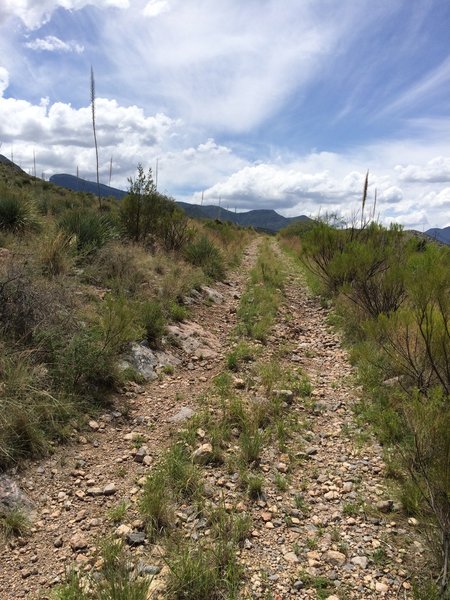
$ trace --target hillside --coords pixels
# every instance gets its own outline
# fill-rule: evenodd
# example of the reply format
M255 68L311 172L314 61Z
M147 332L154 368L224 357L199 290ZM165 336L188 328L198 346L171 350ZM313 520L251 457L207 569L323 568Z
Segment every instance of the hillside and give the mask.
M450 245L450 226L443 228L433 228L426 231L425 234L434 239L442 243Z
M50 177L49 181L59 186L64 187L73 191L85 193L90 193L97 195L98 190L97 183L93 182L67 174L55 174ZM127 193L123 191L100 183L100 197L113 197L119 199L123 198Z
M0 154L0 164L9 167L15 171L22 174L26 174L21 168L9 159L3 155Z

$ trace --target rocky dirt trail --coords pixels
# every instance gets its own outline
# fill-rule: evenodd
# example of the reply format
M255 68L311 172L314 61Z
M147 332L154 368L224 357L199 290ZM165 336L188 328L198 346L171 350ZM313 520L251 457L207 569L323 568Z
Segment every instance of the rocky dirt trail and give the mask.
M268 343L259 347L258 363L275 361L281 368L308 375L313 390L308 398L293 397L285 390L287 414L298 424L283 452L273 440L264 448L258 471L264 478L264 496L250 501L232 468L208 464L203 471L210 498L252 516L253 526L238 555L245 572L241 597L280 600L293 598L364 599L411 598L408 565L423 555L413 519L406 523L386 488L381 450L375 441L355 424L352 407L357 400L353 370L338 337L326 323L328 311L308 293L302 275L291 259L283 257L288 272L282 305ZM210 388L213 376L224 369L224 358L230 347L230 336L236 324L236 308L257 253L257 242L249 248L239 271L230 277L230 282L214 286L220 294L210 305L196 304L191 320L203 330L203 348L191 346L188 355L178 352L181 363L174 372L144 386L128 387L129 416L111 410L90 422L90 431L77 434L77 442L56 452L52 458L29 466L17 476L17 483L33 503L34 522L30 536L14 540L0 552L0 591L1 599L46 597L53 584L64 579L65 568L73 562L86 571L94 566L97 541L115 529L107 512L125 499L133 505L140 493L139 481L148 473L176 432L197 409L196 399ZM146 543L138 513L130 512L123 536L137 536L138 556L145 556L148 574L161 569ZM236 376L237 393L253 401L266 393L255 375L255 364L249 364ZM206 525L186 509L177 514L190 537L200 536ZM163 577L156 575L149 598L163 597Z
M303 277L290 259L286 259L290 273L285 290L285 301L265 353L267 357L276 356L280 364L288 368L296 368L307 374L312 386L312 394L309 400L296 399L290 409L304 426L290 443L288 453L281 454L273 447L267 450L261 465L267 483L264 497L252 511L254 528L250 542L242 552L242 559L246 566L248 597L281 600L292 598L364 599L369 598L411 598L410 568L421 563L424 551L416 531L417 521L405 519L387 489L381 449L371 435L357 426L352 408L359 396L355 386L355 374L338 335L327 325L327 310L308 291ZM274 483L284 473L288 482L287 490L282 491Z
M112 409L89 420L88 431L74 431L74 443L57 449L51 458L26 465L20 472L0 481L0 491L5 496L23 496L31 506L32 528L29 536L13 539L0 550L0 599L46 597L45 590L64 580L66 569L74 563L85 569L91 568L96 549L96 543L114 530L109 511L123 501L134 504L141 490L137 482L143 478L168 444L174 431L195 412L195 400L208 386L212 377L221 369L230 332L236 326L236 309L250 269L255 262L259 240L254 240L246 251L239 269L230 275L229 280L193 296L191 322L171 329L179 348L171 348L179 362L172 374L167 373L145 385L129 384L125 392L128 415L122 415L123 397L118 397ZM142 529L136 512L136 530Z

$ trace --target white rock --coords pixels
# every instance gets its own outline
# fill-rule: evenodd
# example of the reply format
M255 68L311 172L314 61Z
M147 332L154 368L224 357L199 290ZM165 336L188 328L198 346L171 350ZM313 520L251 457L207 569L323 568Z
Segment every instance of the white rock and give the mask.
M351 563L352 563L362 568L362 569L366 569L367 567L368 561L367 557L363 556L356 556L351 559Z

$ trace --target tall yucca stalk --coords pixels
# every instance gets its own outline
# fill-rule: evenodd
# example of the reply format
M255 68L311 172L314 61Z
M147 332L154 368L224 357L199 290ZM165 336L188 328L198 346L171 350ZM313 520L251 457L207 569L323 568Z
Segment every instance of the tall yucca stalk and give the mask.
M95 149L96 157L96 169L97 191L99 207L100 209L101 207L100 185L99 178L99 163L98 148L96 132L95 104L95 86L94 71L91 65L91 101L92 121L94 140Z
M364 220L364 211L367 198L368 186L369 169L366 174L363 191L362 201L361 220L361 229L363 228Z

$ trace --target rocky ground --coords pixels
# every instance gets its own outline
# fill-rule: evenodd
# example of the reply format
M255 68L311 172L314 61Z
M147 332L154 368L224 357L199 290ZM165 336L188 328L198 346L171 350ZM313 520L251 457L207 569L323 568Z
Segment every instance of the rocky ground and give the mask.
M275 359L282 367L307 374L313 388L310 398L286 396L289 417L299 424L283 452L275 442L265 446L258 471L264 476L264 496L251 501L238 483L238 475L224 466L205 466L204 477L210 496L251 515L253 526L239 553L245 569L242 598L305 598L354 599L377 598L410 598L410 565L420 564L423 551L413 520L406 521L387 490L381 448L354 423L352 406L357 399L352 368L337 336L326 324L327 311L307 291L300 273L287 258L288 272L284 300L268 343L260 346L259 363ZM65 570L71 563L86 571L95 568L96 547L100 539L114 533L125 538L148 573L156 574L150 592L156 598L164 586L164 569L157 549L146 540L138 512L134 509L145 477L178 430L198 409L198 397L210 390L212 377L224 369L224 359L232 343L238 304L257 252L256 242L248 249L241 267L227 282L215 285L215 292L207 291L192 305L192 323L174 327L171 333L178 346L173 351L180 363L146 385L129 385L110 411L88 418L87 430L74 432L74 442L57 450L50 459L27 465L20 473L10 474L0 487L17 484L31 504L32 528L29 535L11 540L0 552L0 583L2 599L48 597L52 586L64 579ZM234 381L240 395L256 398L264 392L254 373L255 365L248 364ZM178 514L179 523L194 539L205 525L185 506ZM114 522L121 501L131 506L123 523ZM122 408L125 395L127 409Z

